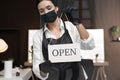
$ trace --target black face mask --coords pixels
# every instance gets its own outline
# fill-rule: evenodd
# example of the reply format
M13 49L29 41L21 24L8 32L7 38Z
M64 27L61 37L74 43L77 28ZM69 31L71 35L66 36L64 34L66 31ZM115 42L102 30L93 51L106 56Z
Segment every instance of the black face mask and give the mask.
M54 10L52 11L51 11L45 14L41 15L41 18L43 22L47 23L54 22L56 20L57 16L57 15Z

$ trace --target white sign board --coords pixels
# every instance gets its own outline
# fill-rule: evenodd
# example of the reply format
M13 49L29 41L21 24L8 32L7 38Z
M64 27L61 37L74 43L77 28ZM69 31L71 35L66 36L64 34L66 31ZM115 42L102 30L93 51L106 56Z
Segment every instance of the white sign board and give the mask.
M102 29L87 29L87 31L91 34L92 34L93 37L95 42L95 48L91 50L81 50L81 55L83 59L92 59L95 63L96 59L96 55L98 54L97 61L100 62L104 62L105 59L104 54L104 30Z
M54 45L48 45L48 55L49 53L48 57L49 55L49 60L53 63L66 62L72 62L81 61L80 48L80 44L78 43L74 43L76 44L62 44L56 45L58 44Z

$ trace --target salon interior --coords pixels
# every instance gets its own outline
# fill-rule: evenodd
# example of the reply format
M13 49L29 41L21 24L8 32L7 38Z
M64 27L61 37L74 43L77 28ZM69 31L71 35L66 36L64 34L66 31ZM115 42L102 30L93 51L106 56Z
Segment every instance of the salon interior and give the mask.
M79 13L80 19L83 24L86 28L86 29L90 30L92 34L96 37L96 45L98 45L98 48L92 53L87 54L87 58L83 53L85 59L89 58L94 61L93 62L94 70L92 74L93 76L94 74L94 79L92 80L120 80L120 65L119 61L120 57L120 4L120 0L57 0L60 10L58 15L62 15L61 14L62 9L68 6L72 6L73 7L77 10L79 10ZM40 23L41 25L40 17L37 11L36 6L35 0L2 0L0 3L0 80L2 80L2 78L5 74L2 74L2 71L7 68L9 70L10 70L10 66L12 63L12 69L18 68L22 69L26 69L26 71L24 70L17 74L15 75L22 76L23 72L25 73L25 71L28 76L25 80L35 80L35 76L32 72L32 56L31 43L33 42L30 42L31 38L33 35L34 31L40 29ZM28 67L30 72L31 71L28 75L27 72L27 71ZM6 62L7 61L12 61L11 64ZM7 74L6 74L8 77L11 75ZM65 19L64 15L63 14L63 19ZM98 58L98 61L95 60ZM20 79L20 80L24 80L24 79ZM7 78L8 79L3 79L5 80L9 79ZM90 55L93 54L95 55Z

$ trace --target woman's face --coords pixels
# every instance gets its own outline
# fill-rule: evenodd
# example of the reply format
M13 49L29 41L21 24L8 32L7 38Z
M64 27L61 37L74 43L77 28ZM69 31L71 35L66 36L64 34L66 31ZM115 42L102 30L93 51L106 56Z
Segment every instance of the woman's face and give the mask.
M55 7L53 3L49 0L44 0L40 2L37 7L40 14L41 15L45 14L53 10L55 10L56 13L58 11L58 9L55 9L58 7Z

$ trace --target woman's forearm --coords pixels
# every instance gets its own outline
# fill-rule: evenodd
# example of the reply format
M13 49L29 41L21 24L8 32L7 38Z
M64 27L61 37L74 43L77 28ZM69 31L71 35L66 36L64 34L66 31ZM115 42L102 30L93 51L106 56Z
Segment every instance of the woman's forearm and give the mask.
M80 25L77 25L77 28L81 38L81 39L85 40L83 39L88 39L89 35L89 34L85 28L82 24L78 24Z

